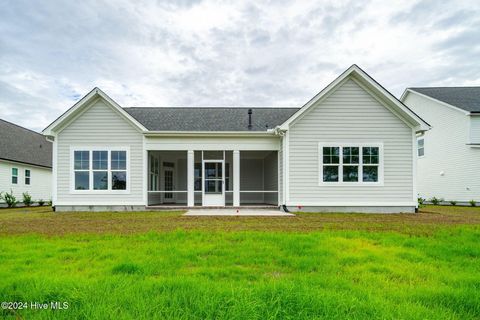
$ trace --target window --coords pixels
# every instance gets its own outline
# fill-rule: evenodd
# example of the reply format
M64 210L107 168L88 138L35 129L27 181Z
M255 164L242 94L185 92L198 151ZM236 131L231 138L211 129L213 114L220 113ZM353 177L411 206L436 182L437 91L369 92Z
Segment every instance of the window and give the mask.
M31 171L27 169L25 171L25 185L30 185L31 181Z
M127 175L126 160L126 151L111 151L111 165L112 173L111 171L112 177L112 190L126 190Z
M75 150L73 153L73 190L91 190L95 191L116 190L127 190L127 152L124 150L105 150L100 149L96 150Z
M338 182L339 180L340 148L338 147L323 147L323 182Z
M93 181L93 190L108 190L108 151L92 151L92 159Z
M340 184L344 185L359 184L381 183L381 151L382 149L380 144L367 144L363 145L355 144L350 144L340 145L330 144L328 145L320 145L321 158L321 178L320 182L324 184Z
M89 151L74 151L74 164L75 186L75 190L89 190L89 172L90 166L89 155Z
M12 180L11 178L12 184L18 184L18 168L12 168Z
M425 145L424 138L421 138L417 139L417 151L418 157L423 157L425 153Z

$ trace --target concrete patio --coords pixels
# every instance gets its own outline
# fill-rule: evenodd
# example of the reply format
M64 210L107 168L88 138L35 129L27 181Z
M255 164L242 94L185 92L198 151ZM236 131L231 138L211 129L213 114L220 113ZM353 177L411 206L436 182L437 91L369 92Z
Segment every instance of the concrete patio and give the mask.
M209 209L201 208L203 209L190 209L183 215L188 216L295 216L294 214L290 213L283 212L277 209L276 210L268 209L217 209L213 208Z

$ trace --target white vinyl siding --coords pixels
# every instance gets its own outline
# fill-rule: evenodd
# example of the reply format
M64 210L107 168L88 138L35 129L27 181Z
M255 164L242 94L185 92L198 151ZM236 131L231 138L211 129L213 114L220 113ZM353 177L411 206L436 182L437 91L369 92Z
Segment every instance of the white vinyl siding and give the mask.
M465 202L473 199L480 202L480 148L476 148L469 145L472 128L471 117L464 112L444 105L426 97L411 92L406 95L404 103L430 124L433 128L425 133L425 156L418 159L417 176L418 193L422 197L428 199L434 197L443 198L447 201L453 200Z
M38 167L19 163L0 160L0 192L10 192L11 189L18 201L22 201L22 193L27 192L32 196L32 200L36 202L41 199L47 202L51 199L51 184L52 180L51 169ZM18 168L18 175L17 184L12 184L12 168ZM25 173L28 169L30 172L30 185L25 184L26 177ZM1 204L4 200L0 200Z
M347 206L351 203L414 203L413 186L413 130L355 82L349 78L326 98L315 105L305 114L291 125L289 136L289 205L300 205L330 203L342 203ZM319 185L320 168L318 147L320 142L327 143L368 143L373 141L383 143L384 184L373 186L345 186Z
M473 144L480 144L480 115L476 115L474 116L470 116L470 140L469 142Z
M143 139L142 134L117 112L107 105L103 100L99 99L94 102L86 110L59 133L57 139L58 148L57 177L57 203L63 205L99 205L106 204L127 205L144 205L143 196ZM107 190L103 192L77 193L71 192L72 166L72 149L80 150L84 146L103 148L107 147L111 150L115 150L115 147L129 150L129 173L126 179L130 187L129 192L112 192Z

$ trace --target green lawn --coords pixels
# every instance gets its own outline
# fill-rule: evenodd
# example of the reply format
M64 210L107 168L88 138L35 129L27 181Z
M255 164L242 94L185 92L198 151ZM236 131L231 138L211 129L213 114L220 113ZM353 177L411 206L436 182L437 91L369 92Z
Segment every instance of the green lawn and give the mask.
M68 302L67 310L21 310L0 310L0 318L131 319L313 319L480 319L480 208L426 206L419 215L305 214L294 217L182 217L179 212L115 213L53 213L47 208L0 210L0 301L49 302L53 301Z

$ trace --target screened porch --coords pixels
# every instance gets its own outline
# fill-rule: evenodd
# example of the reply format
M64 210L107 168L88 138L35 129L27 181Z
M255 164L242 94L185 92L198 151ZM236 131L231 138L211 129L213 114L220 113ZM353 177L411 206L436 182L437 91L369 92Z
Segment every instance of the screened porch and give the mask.
M217 207L230 206L278 206L278 151L148 151L148 206L176 207L197 206Z

